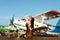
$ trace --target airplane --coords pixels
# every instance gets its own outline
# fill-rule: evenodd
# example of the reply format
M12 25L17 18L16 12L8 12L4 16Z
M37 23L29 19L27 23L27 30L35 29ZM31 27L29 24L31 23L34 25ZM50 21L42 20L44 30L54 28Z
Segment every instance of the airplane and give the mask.
M5 32L9 30L10 29L8 29L4 26L1 25L0 27L0 31L3 32Z
M49 30L45 33L52 34L60 34L60 17L52 19L48 20L47 21L46 19L44 23L48 25L51 30Z
M45 18L43 23L47 24L48 26L51 30L49 30L45 33L50 34L60 34L60 30L59 32L60 26L60 12L58 12L55 10L50 10L48 11L43 13L36 16L34 17L39 20L38 18L41 16L45 16L47 18Z
M17 19L14 19L14 15L10 21L10 24L14 25L16 28L16 29L21 30L19 29L26 31L27 29L26 28L26 24L25 19L19 19L21 20ZM39 30L38 33L39 31L40 33L40 29L44 31L45 32L48 30L46 29L50 30L50 28L47 28L49 27L45 24L43 24L44 18L46 17L41 17L43 18L42 21L43 22L38 22L34 21L34 31L36 31L37 32L37 30Z
M50 32L50 34L57 34L59 33L52 31L54 32L50 31L47 31L50 30L52 30L56 28L54 25L53 27L51 22L51 25L46 23L45 21L48 20L46 21L50 20L55 19L59 17L60 17L60 13L55 10L50 10L46 12L43 12L43 13L36 16L34 16L35 21L34 22L34 29L37 30L44 29L42 32L46 32L48 35L49 33L48 32ZM27 30L26 29L26 25L25 27L26 23L24 19L19 19L21 20L17 19L14 19L14 15L11 20L11 21L13 24L14 25L18 28L17 29ZM48 29L49 30L45 30L47 29ZM13 21L12 22L12 20L13 20ZM57 23L57 25L58 25L58 24ZM52 27L51 28L51 26L52 26Z
M10 26L2 26L1 24L0 28L0 32L6 32L15 31L15 27L14 29L13 26L8 25Z

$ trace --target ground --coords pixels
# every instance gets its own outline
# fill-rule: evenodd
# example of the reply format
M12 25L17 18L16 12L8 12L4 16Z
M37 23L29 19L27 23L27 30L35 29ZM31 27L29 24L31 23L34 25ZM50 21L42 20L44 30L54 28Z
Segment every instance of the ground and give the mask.
M26 40L26 38L22 36L19 37L15 34L11 34L10 36L6 35L4 35L0 36L0 40ZM59 37L55 36L56 37L52 36L48 37L46 36L34 35L32 38L32 40L60 40L60 35ZM29 40L30 40L30 39L29 38Z
M31 39L34 40L60 40L60 37L41 37L35 36ZM12 37L8 38L7 36L0 36L0 40L26 40L26 39L22 37L18 38L16 37Z

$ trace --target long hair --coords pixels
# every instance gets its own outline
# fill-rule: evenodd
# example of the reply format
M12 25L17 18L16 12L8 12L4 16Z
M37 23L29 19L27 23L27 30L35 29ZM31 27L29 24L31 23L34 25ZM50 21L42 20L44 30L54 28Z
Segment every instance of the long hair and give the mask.
M34 28L34 18L32 16L31 24L31 28Z
M34 28L34 18L33 17L29 17L31 18L31 26L30 24L31 28ZM26 22L26 26L28 30L28 24Z

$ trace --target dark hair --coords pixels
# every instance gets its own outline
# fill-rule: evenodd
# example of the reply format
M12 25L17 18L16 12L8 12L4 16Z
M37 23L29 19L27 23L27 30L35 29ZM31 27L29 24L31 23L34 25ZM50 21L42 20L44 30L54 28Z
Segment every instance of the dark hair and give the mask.
M34 18L32 16L31 24L31 28L35 29L34 28ZM26 24L27 30L28 28L28 24Z
M31 23L31 27L34 28L34 18L32 18Z

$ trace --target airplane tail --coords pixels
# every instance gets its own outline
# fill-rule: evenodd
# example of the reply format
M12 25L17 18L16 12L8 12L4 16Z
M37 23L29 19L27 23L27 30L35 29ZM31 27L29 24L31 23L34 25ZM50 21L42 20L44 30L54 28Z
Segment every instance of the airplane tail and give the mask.
M10 20L10 24L13 25L14 19L15 14L14 16L13 14L13 16Z

